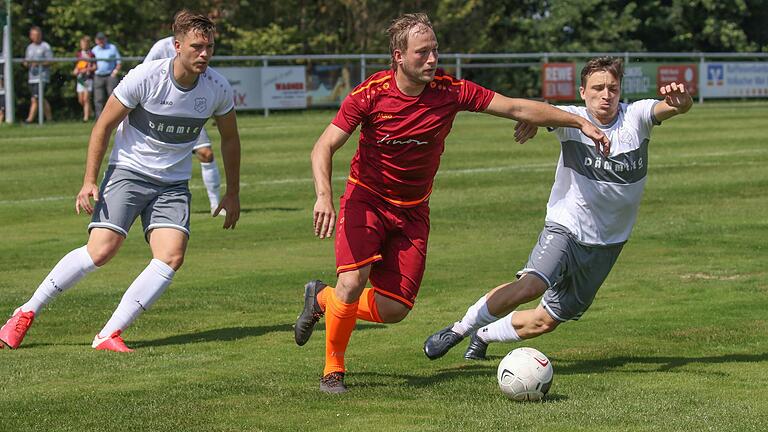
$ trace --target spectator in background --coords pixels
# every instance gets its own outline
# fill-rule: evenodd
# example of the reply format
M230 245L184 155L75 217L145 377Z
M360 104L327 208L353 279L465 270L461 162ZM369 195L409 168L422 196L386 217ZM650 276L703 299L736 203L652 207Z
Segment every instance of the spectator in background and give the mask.
M95 117L99 117L104 107L107 100L119 82L118 76L121 66L121 56L116 46L108 41L106 35L102 32L96 33L96 46L93 47L92 52L97 60L93 87L94 95Z
M39 86L41 82L45 86L50 80L50 72L49 67L53 54L49 44L43 41L43 36L41 28L33 25L30 29L29 36L31 43L27 46L23 65L29 69L28 81L31 98L30 110L25 123L30 123L34 121L37 115L38 105ZM50 121L52 117L52 113L50 105L47 100L43 99L44 113L46 120Z
M83 121L86 122L90 119L91 113L90 93L93 91L93 76L96 69L96 64L91 59L95 58L90 48L91 40L89 36L83 36L80 40L79 45L79 49L76 54L77 60L75 67L72 73L76 78L76 91L79 104L83 107Z

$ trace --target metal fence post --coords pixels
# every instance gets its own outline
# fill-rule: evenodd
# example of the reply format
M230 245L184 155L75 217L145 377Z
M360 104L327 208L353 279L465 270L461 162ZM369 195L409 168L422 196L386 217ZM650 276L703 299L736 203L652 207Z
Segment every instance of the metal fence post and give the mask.
M456 78L459 80L463 79L462 78L462 61L460 55L457 54L455 63L456 65Z
M43 126L44 122L44 82L42 74L42 66L37 66L41 68L41 69L38 75L38 124Z
M704 98L701 84L702 80L703 73L707 73L704 70L705 57L703 54L700 56L699 75L699 79L698 98L698 102L699 104L703 104L704 100Z
M626 52L625 50L624 63L624 70L626 70L626 69L629 64L629 52ZM624 98L624 103L629 103L629 98L627 97Z
M360 58L360 81L361 83L365 82L366 76L366 62L365 55L361 53Z
M15 101L13 75L12 54L12 30L12 19L11 0L6 0L6 22L4 28L3 49L5 60L3 67L4 71L5 87L4 85L5 95L5 106L6 108L5 119L8 124L15 122Z
M263 90L262 88L262 95L261 93L262 98L262 102L264 103L264 117L269 117L269 109L266 102L264 102ZM265 58L263 58L263 66L264 68L268 67L268 60L265 56Z

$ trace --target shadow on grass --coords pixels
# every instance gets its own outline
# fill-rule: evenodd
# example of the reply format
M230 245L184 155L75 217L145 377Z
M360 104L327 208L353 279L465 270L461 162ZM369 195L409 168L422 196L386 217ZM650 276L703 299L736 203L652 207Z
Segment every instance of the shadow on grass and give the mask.
M631 364L652 365L658 365L658 368L626 371L634 373L663 372L669 371L679 367L694 364L752 363L768 361L768 352L758 354L733 354L718 356L696 357L632 357L626 356L601 359L575 361L571 362L554 360L555 376L559 374L588 374L617 372L617 370ZM486 377L495 375L500 357L493 356L487 361L478 361L446 369L440 369L430 375L389 374L378 372L366 371L349 373L353 377L363 377L359 381L353 378L353 384L357 387L364 388L385 387L398 384L403 382L409 386L420 387L432 386L441 382L468 377L481 376ZM567 396L554 394L546 396L548 400L566 400Z
M718 356L690 357L662 356L637 357L623 356L601 359L569 361L559 365L557 359L552 360L558 374L579 374L590 373L611 372L631 364L648 365L657 365L657 368L642 370L632 370L633 373L654 372L661 372L670 371L677 368L693 364L752 363L768 361L768 353L760 353L756 354L729 354Z
M137 348L158 346L177 345L206 342L226 342L233 341L249 337L258 337L273 332L287 332L292 330L292 325L288 324L280 324L275 325L252 327L233 327L216 329L193 333L183 334L147 341L135 341L131 345Z
M256 337L275 332L291 332L291 343L293 343L292 335L293 331L293 324L279 324L277 325L250 327L233 327L209 330L200 332L177 335L154 340L144 341L136 341L128 344L137 348L147 347L189 344L193 343L210 342L228 342L250 337ZM380 324L370 325L357 325L357 330L362 330L380 328L386 327ZM315 331L323 330L323 326L319 326Z

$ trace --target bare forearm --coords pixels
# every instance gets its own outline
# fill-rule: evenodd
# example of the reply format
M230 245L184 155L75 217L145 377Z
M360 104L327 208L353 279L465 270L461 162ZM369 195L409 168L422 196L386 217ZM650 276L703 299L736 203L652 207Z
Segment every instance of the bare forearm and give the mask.
M332 152L328 147L316 145L311 154L312 169L316 194L318 199L325 198L332 199L332 186L331 182L332 166Z
M111 131L97 125L94 128L90 136L87 154L85 171L83 184L96 184L101 163L106 152Z
M240 182L239 180L240 176L241 149L239 137L231 139L222 140L221 146L225 172L227 188L226 193L229 194L239 194Z
M519 98L509 98L499 94L495 94L491 102L485 111L490 114L525 122L535 126L564 127L581 128L586 121L585 119L556 108L546 103Z
M554 107L547 103L520 99L515 112L518 119L538 126L553 127L563 127L580 128L585 121L583 118Z

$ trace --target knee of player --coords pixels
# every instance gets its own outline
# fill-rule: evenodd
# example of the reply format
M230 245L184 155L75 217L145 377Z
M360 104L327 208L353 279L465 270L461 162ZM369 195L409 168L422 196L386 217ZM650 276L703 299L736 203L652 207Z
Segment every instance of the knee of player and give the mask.
M558 326L559 322L548 316L544 317L537 317L534 322L535 332L538 334L542 334L551 332L555 330Z
M175 271L179 270L179 268L183 265L184 261L184 253L173 253L160 257L155 257L166 264L170 267Z
M354 302L358 300L364 288L365 282L361 284L357 283L354 281L343 281L340 279L337 283L335 290L335 296L340 300L345 303L349 304Z
M113 241L93 242L89 241L87 248L87 252L96 267L101 267L107 263L116 255L121 243L118 241Z
M100 267L104 265L115 255L115 251L113 249L106 247L95 248L93 249L89 247L88 252L95 266Z
M208 163L213 162L214 158L214 155L210 148L204 147L203 148L196 150L195 153L200 162L204 163Z

